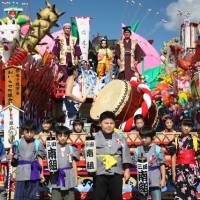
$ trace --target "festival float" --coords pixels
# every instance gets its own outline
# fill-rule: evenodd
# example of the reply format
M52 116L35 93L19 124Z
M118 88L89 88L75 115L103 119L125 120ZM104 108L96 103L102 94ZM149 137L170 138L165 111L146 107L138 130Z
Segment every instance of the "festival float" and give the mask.
M74 36L80 37L78 42L82 43L81 50L83 54L82 62L80 64L80 75L78 79L83 94L91 84L95 86L88 96L86 116L89 123L98 120L101 113L107 110L113 111L117 117L117 124L119 132L125 134L132 155L135 147L142 143L138 134L131 131L134 126L134 116L138 114L142 115L150 126L157 127L159 120L158 114L160 109L168 109L176 121L184 115L190 116L195 114L196 120L196 125L200 126L199 82L200 62L200 39L196 40L197 36L196 34L199 24L193 23L186 19L180 28L180 38L174 38L165 42L160 55L149 41L135 32L134 27L132 27L132 39L136 41L144 53L136 67L140 77L134 77L129 81L117 80L111 71L99 80L96 72L88 59L88 51L91 53L93 61L97 53L97 43L99 44L99 36L93 40L92 46L89 50L89 41L84 40L76 31L73 32ZM58 11L56 5L52 5L46 0L46 7L40 10L37 14L37 19L31 21L29 17L23 14L23 9L16 6L11 6L3 10L8 15L0 19L0 53L1 57L0 64L0 131L3 142L6 149L11 148L12 143L19 138L19 128L23 121L27 119L33 119L39 127L40 121L44 116L50 114L58 119L62 118L63 113L62 106L62 100L64 96L64 92L65 83L59 75L58 70L58 62L52 51L56 39L63 30L51 33L51 29L56 26L59 19L64 13ZM93 180L91 175L86 171L88 159L84 160L83 155L84 147L87 135L83 134L77 135L73 134L69 139L69 143L75 145L81 155L81 160L77 163L79 178L79 185L75 188L78 199L92 199L92 192ZM9 162L2 162L0 180L2 188L6 180L6 175L8 180L6 187L8 196L7 199L12 199L15 185L14 176L14 170ZM136 171L132 169L132 176L130 180L123 185L123 199L132 199L137 192ZM174 139L174 135L170 134L157 134L154 142L164 147ZM172 199L171 195L173 190L169 185L163 193L163 199ZM71 17L72 28L76 20L87 20L88 30L90 17L73 17ZM95 102L92 98L96 95ZM46 167L48 162L44 161ZM47 170L46 175L50 174Z

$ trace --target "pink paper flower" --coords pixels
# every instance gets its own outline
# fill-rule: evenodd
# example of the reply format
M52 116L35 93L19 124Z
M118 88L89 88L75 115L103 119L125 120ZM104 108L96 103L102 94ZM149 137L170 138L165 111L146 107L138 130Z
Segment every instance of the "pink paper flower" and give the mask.
M180 175L178 178L178 182L183 181L183 177Z
M181 187L181 192L185 194L186 188L184 186L182 189Z
M192 189L191 191L191 195L194 196L196 195L194 191Z

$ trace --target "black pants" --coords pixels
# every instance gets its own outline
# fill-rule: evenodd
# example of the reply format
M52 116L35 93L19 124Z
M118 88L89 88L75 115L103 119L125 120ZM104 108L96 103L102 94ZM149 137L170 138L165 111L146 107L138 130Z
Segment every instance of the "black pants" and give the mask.
M110 198L110 200L122 200L122 175L116 174L114 175L100 175L96 176L94 192L94 200L105 200L108 195Z

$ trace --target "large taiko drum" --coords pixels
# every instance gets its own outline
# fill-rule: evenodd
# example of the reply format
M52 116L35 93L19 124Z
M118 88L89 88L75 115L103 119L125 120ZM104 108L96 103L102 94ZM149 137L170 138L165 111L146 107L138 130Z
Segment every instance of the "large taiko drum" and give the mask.
M129 82L120 80L113 80L103 88L104 89L100 92L95 101L92 105L90 112L90 115L93 120L98 120L100 116L100 114L104 112L105 111L110 111L114 112L117 117L117 125L119 125L124 122L130 118L134 116L134 114L139 107L141 107L141 105L143 101L143 97L142 92L138 91L136 87L135 89ZM153 103L149 110L148 114L145 119L146 120L146 124L150 126L155 126L157 121L157 107L155 103Z

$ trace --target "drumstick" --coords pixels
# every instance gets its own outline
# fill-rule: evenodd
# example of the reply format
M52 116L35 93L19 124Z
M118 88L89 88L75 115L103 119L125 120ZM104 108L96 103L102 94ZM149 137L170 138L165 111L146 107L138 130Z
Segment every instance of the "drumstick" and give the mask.
M83 96L84 99L88 97L86 96L88 96L90 92L93 87L91 84L88 89L84 95ZM80 103L79 106L82 107L80 106L84 103Z

